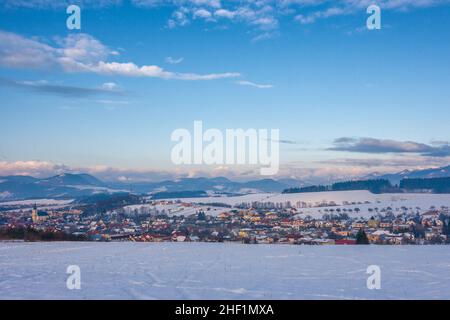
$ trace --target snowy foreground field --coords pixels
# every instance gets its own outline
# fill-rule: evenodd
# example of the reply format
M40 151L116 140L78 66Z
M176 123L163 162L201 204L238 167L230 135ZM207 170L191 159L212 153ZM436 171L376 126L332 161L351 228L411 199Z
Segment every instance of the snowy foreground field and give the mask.
M325 246L258 245L187 243L0 243L0 299L7 299L450 299L450 249L445 246ZM66 270L68 265L78 265L81 269L81 290L69 290L66 286ZM367 277L366 270L369 265L378 265L381 269L381 290L369 290L366 285Z

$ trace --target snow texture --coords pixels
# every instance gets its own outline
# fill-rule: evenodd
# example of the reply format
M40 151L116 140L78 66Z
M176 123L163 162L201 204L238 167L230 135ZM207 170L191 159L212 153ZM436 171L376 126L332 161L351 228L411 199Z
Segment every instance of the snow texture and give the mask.
M309 215L315 218L322 218L325 207L314 207L321 203L325 203L335 202L337 206L329 207L328 208L352 209L359 208L361 212L347 213L351 217L362 217L369 218L376 213L370 212L369 208L373 209L377 208L381 209L389 207L396 209L403 207L410 208L414 210L419 206L421 212L428 211L432 205L439 209L442 206L450 207L450 194L424 194L420 193L382 194L374 194L368 191L334 191L332 192L298 193L292 194L269 194L263 193L232 197L185 198L180 200L184 202L198 202L205 203L218 202L233 205L237 205L243 203L262 202L285 203L289 201L294 207L297 202L303 202L313 207L311 208L299 208L300 214L297 216L302 217ZM365 203L366 201L371 203Z
M34 243L2 242L0 246L0 299L7 299L450 299L450 251L447 246L304 246L282 245L255 245L204 243ZM69 265L78 265L81 269L81 290L69 290L66 286L66 270ZM366 283L368 275L366 271L369 265L378 265L381 269L381 290L368 290Z

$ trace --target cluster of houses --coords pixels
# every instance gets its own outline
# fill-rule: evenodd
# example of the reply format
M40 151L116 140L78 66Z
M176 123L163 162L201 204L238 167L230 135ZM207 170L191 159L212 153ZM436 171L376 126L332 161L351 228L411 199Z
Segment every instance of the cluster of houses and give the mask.
M351 217L345 212L335 210L326 212L320 219L302 214L292 206L246 205L230 207L159 200L129 209L125 207L84 217L81 210L64 208L43 213L34 206L31 211L20 214L2 214L0 228L31 227L39 230L63 232L83 237L87 240L98 241L122 241L155 242L169 241L184 242L188 241L219 242L233 241L247 243L283 244L340 245L357 244L357 232L364 231L369 242L375 244L431 244L450 243L449 228L450 213L448 207L432 208L423 212L410 208L393 209L386 208L367 219Z

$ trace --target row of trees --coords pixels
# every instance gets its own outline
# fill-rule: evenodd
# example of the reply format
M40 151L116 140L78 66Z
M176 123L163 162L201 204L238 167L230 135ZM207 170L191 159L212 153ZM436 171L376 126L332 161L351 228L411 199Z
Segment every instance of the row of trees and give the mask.
M394 188L388 180L384 179L378 179L374 180L360 180L341 182L335 183L331 185L325 186L321 185L295 188L290 188L283 191L283 193L298 193L313 192L336 191L361 190L366 190L370 191L374 193L391 192Z
M442 219L443 223L443 232L441 232L445 235L450 236L450 219L446 218L448 219Z
M431 190L435 193L450 193L450 177L445 178L438 178L416 179L405 179L401 180L400 185L400 189L411 190Z
M88 241L87 237L84 235L78 235L68 234L64 232L58 231L46 231L38 230L31 228L19 227L21 228L8 228L0 229L0 240L13 240L36 241Z
M313 192L336 191L363 190L367 190L377 194L381 193L426 190L435 193L450 193L450 177L444 178L434 178L412 179L402 179L399 185L392 185L389 180L384 179L364 180L360 180L340 182L325 186L323 185L319 185L303 187L295 187L284 190L283 193L300 193Z

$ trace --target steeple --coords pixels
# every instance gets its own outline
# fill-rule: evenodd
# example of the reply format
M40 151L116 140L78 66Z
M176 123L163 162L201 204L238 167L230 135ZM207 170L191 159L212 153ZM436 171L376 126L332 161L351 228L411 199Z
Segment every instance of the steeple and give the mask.
M33 222L37 222L38 220L38 214L36 202L33 206L32 211L32 220Z

